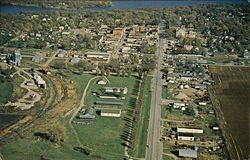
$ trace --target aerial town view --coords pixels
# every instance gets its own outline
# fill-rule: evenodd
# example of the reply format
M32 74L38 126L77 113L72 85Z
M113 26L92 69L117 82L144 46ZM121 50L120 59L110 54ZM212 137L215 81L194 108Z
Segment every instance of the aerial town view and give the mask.
M0 0L0 160L250 160L249 122L250 114L250 4L248 0L141 0L135 1L119 0Z

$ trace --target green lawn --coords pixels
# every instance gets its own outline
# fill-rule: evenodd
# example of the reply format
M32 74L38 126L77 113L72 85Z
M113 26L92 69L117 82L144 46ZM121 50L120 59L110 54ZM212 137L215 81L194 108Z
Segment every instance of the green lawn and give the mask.
M13 90L13 86L11 82L1 82L0 80L0 92L1 90L0 95L0 104L4 104L8 102L12 97Z
M146 79L146 83L144 88L143 91L143 102L141 108L140 117L139 126L137 130L134 142L135 146L135 148L133 148L131 152L134 157L138 157L143 158L145 157L146 148L147 138L147 132L149 120L151 103L151 98L152 94L150 90L152 77L149 77L149 75Z
M131 100L136 97L136 93L134 89L137 81L136 77L119 77L111 76L107 78L110 80L111 84L103 85L99 85L95 83L102 78L101 77L91 82L89 89L85 98L85 104L84 108L90 108L90 113L95 115L96 117L92 124L88 125L79 125L73 124L76 130L82 143L83 144L93 149L95 154L99 155L99 159L107 159L111 160L122 159L124 154L124 146L122 145L124 141L121 137L124 133L126 121L124 119L127 115L127 110L132 107ZM92 91L100 92L100 89L105 86L122 87L128 87L128 93L125 100L121 100L125 104L122 106L106 106L96 105L96 108L108 107L113 108L122 108L122 113L121 117L117 118L109 117L102 117L97 114L94 109L91 109L95 102L99 100L106 101L119 101L119 100L105 99L101 99L97 97L92 95ZM74 121L79 121L76 117Z

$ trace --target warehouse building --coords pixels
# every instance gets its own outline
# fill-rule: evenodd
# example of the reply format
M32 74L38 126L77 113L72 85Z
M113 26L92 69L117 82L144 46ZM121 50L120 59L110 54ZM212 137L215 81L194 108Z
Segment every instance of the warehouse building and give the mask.
M101 116L112 117L120 117L121 115L121 109L115 109L107 108L103 108L102 110L101 108L100 114Z
M177 127L177 132L180 133L197 133L195 134L199 133L203 133L203 129L197 128L191 128Z

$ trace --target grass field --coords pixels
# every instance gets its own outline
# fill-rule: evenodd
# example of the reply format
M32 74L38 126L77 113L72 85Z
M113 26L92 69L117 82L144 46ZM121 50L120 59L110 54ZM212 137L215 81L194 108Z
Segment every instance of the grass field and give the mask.
M212 100L216 108L217 114L219 115L220 125L224 130L224 134L227 140L227 145L232 160L233 159L248 159L249 153L249 110L250 76L250 67L221 67L211 66L209 69L215 81L215 86L210 87L209 91L212 96Z
M141 158L145 157L146 148L147 138L147 132L149 121L150 112L151 102L151 98L152 94L150 90L152 77L149 77L149 75L146 79L145 86L143 90L143 104L142 102L140 117L139 126L137 130L134 142L135 144L135 148L133 148L132 152L132 156Z
M0 95L0 104L4 104L8 102L12 98L13 86L11 82L0 82L0 92L1 90Z

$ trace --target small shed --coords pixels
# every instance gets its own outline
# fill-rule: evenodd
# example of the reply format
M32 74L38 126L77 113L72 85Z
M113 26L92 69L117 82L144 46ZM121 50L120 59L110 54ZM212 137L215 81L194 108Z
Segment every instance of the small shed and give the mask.
M179 154L178 156L181 157L193 158L197 158L197 151L196 150L188 149L180 149L178 150Z
M107 108L103 108L102 110L101 108L100 114L101 116L112 117L120 117L121 115L121 109L115 109Z

